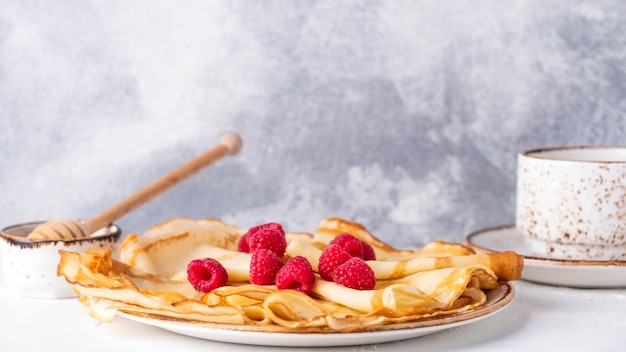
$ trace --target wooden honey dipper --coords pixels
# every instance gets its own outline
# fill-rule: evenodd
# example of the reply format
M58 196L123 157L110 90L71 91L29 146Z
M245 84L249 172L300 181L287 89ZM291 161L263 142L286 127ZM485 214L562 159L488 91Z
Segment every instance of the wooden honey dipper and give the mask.
M97 230L110 224L174 186L225 156L238 154L242 147L242 142L239 136L233 133L228 133L221 138L220 143L216 146L160 178L114 205L86 221L68 220L64 219L47 221L35 228L26 238L32 240L72 240L87 237Z

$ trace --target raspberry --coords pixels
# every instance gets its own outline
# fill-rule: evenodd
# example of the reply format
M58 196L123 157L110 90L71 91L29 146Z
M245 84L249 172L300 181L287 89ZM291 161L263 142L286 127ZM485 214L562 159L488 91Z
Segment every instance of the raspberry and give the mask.
M209 292L214 289L225 285L228 279L228 274L224 267L216 260L212 258L206 258L202 259L196 259L189 262L187 268L187 276L188 280L196 290L204 292Z
M348 233L344 233L335 237L329 244L336 244L340 246L343 250L347 252L352 256L363 258L363 248L362 241Z
M348 233L343 233L334 238L329 244L336 244L340 246L347 252L352 256L356 256L365 260L374 260L376 259L374 251L372 247L366 242L359 239Z
M285 233L281 224L271 222L250 228L246 234L240 238L238 245L238 249L240 252L249 253L259 248L264 248L274 250L281 258L284 254L286 246ZM257 234L261 234L258 239L253 239ZM270 232L275 232L279 234L278 236L274 234L270 234Z
M270 250L261 248L253 251L252 254L250 265L249 281L254 284L261 285L270 285L275 283L276 275L279 270L283 265L281 258L277 254Z
M278 272L276 276L276 284L278 289L292 289L308 294L312 289L316 279L311 265L307 259L301 256L296 256L288 261Z
M285 236L277 231L269 229L262 229L249 235L248 242L249 250L253 252L258 249L266 249L270 250L278 255L278 257L283 257L285 252L286 246L286 241Z
M338 266L333 272L332 277L334 282L343 286L359 290L369 290L374 289L376 282L374 272L361 258L355 257Z
M254 233L260 230L268 229L276 231L283 235L285 235L285 233L282 226L278 223L270 222L271 223L267 223L256 226L249 229L248 233Z
M250 250L248 241L250 236L250 232L247 232L246 234L241 237L238 243L238 251L241 252L246 253L250 253Z
M363 260L376 260L376 255L374 250L369 243L363 241L362 243L363 247Z
M321 278L328 281L332 281L332 274L335 269L340 265L352 258L350 254L342 249L339 245L335 244L331 244L324 249L321 254L319 259L318 270Z

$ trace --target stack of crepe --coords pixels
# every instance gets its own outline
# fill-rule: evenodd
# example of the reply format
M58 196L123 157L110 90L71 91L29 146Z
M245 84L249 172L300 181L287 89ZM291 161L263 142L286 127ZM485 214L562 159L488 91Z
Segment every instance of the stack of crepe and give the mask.
M477 254L471 249L459 244L436 241L416 250L398 250L375 237L360 224L337 218L322 219L314 233L287 233L286 259L299 255L306 257L316 272L320 254L334 237L346 232L370 244L376 253L376 260L366 261L376 275L376 287L372 290L354 290L317 277L313 290L309 295L293 290L279 290L273 285L263 286L250 284L248 278L251 255L237 251L237 243L247 230L215 219L194 220L186 218L176 218L152 227L144 235L129 234L120 246L119 259L106 249L90 249L83 253L62 251L58 271L74 288L81 302L88 307L92 316L104 322L111 322L116 312L246 331L327 332L370 331L373 327L388 326L466 312L485 305L488 291L499 287L505 281L521 279L523 257L513 252ZM186 279L186 267L190 260L207 257L217 259L227 269L229 280L227 285L206 293L196 291Z

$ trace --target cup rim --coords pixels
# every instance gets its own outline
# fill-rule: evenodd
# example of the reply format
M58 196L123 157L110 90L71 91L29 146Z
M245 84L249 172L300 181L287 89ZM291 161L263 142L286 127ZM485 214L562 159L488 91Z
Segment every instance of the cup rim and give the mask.
M551 161L591 163L604 163L621 164L626 163L626 147L622 146L579 145L569 145L567 146L546 146L527 149L520 152L520 156L537 160L547 160ZM600 157L599 152L605 153L610 152L620 156L615 158ZM577 152L584 153L587 157L575 157L570 153ZM571 154L565 157L564 154ZM594 158L592 158L590 154L593 154Z

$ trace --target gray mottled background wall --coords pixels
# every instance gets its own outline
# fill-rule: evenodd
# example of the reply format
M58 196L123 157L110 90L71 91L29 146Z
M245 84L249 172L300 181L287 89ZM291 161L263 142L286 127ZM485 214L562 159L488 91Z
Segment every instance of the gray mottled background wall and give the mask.
M5 225L42 219L90 217L214 145L225 132L237 131L246 143L240 155L223 160L117 222L125 232L142 232L152 225L177 216L197 218L213 217L245 227L268 221L280 221L291 231L313 231L322 217L337 216L360 222L376 235L399 247L418 246L432 239L461 240L470 231L514 222L516 153L530 147L561 144L622 145L626 126L626 5L619 1L101 1L0 1L0 179L1 189L0 224Z

